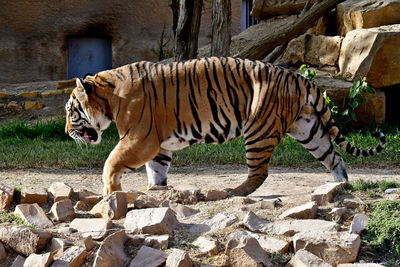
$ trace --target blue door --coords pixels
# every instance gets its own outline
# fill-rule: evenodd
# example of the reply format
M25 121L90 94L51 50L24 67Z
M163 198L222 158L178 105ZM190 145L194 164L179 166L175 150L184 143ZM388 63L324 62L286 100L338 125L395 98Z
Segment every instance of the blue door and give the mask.
M75 37L70 37L68 40L68 71L67 75L69 79L77 77L83 77L86 73L90 73L94 74L100 71L112 68L112 49L111 38L91 37L83 37L77 36Z

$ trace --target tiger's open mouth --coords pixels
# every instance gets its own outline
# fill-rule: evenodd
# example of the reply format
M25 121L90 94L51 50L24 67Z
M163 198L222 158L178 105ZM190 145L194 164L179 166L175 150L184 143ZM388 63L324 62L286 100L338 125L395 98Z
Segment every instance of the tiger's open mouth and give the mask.
M91 128L88 128L84 127L81 132L82 133L82 137L85 141L85 142L89 143L93 143L97 141L98 139L98 135L95 129Z

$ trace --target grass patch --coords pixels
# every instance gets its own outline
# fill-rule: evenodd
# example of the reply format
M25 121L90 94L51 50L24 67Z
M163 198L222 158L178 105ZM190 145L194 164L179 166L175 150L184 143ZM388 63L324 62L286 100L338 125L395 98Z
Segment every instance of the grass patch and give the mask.
M66 169L89 168L101 168L107 157L118 141L118 133L114 124L104 132L102 144L93 146L89 145L80 147L64 132L65 121L57 121L32 124L21 121L17 121L0 127L0 168L59 168ZM238 138L230 142L220 145L206 144L190 146L174 153L172 164L176 166L222 164L246 164L243 138ZM275 150L270 164L276 166L302 167L307 166L321 166L321 164L297 142L289 137L285 137ZM386 149L377 156L366 158L358 158L341 152L347 165L354 166L382 167L393 166L400 166L400 133L397 129L391 131L387 137L388 143ZM377 139L361 132L349 134L346 138L356 146L364 148L371 148L377 146Z
M374 251L373 254L377 253L379 256L388 261L392 260L392 261L400 258L400 201L388 200L381 200L383 201L378 201L372 204L371 213L368 214L370 219L364 232L363 233L363 238Z
M354 191L367 192L371 190L379 190L383 192L384 191L389 188L395 188L400 187L400 183L399 182L389 181L375 181L377 182L369 181L365 181L360 179L355 181L351 181L348 186L351 191Z
M7 224L20 225L25 225L30 227L34 227L35 226L26 222L26 221L16 214L12 212L8 212L10 213L0 213L0 224L7 223Z

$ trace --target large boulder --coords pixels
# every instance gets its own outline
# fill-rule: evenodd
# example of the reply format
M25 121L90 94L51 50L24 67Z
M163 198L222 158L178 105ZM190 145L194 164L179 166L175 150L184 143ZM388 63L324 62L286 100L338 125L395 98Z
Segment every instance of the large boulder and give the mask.
M355 29L378 27L380 26L400 23L400 0L347 0L337 5L337 19L338 33L341 35L345 35L346 33Z
M400 24L394 24L375 28L354 30L346 34L343 40L339 58L339 62L340 76L347 80L351 80L358 79L365 76L367 82L374 87L379 88L394 85L400 83L400 63L400 49L397 48L400 46Z
M291 15L300 13L306 4L307 0L253 0L253 8L251 12L251 15L258 20L266 19L266 18L283 15Z

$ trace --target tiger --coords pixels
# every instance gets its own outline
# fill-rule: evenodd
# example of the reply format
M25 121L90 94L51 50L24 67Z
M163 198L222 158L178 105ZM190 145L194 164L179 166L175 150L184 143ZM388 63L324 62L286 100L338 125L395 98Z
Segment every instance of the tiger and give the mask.
M295 139L330 171L335 181L347 181L348 177L343 159L334 147L333 142L346 152L356 156L371 156L383 151L386 142L384 134L380 132L373 134L380 142L374 149L364 150L353 146L343 137L321 92L312 82L293 71L267 63L245 59L211 57L178 62L158 63L142 61L78 78L66 106L66 133L78 142L100 144L103 131L114 121L119 135L119 142L111 152L105 162L102 177L104 194L122 190L121 177L123 173L145 165L148 181L148 187L167 185L167 175L171 162L173 152L194 144L207 143L222 143L243 136L248 173L247 178L240 185L232 189L228 189L231 196L247 196L261 186L268 176L269 163L274 150L286 134Z

